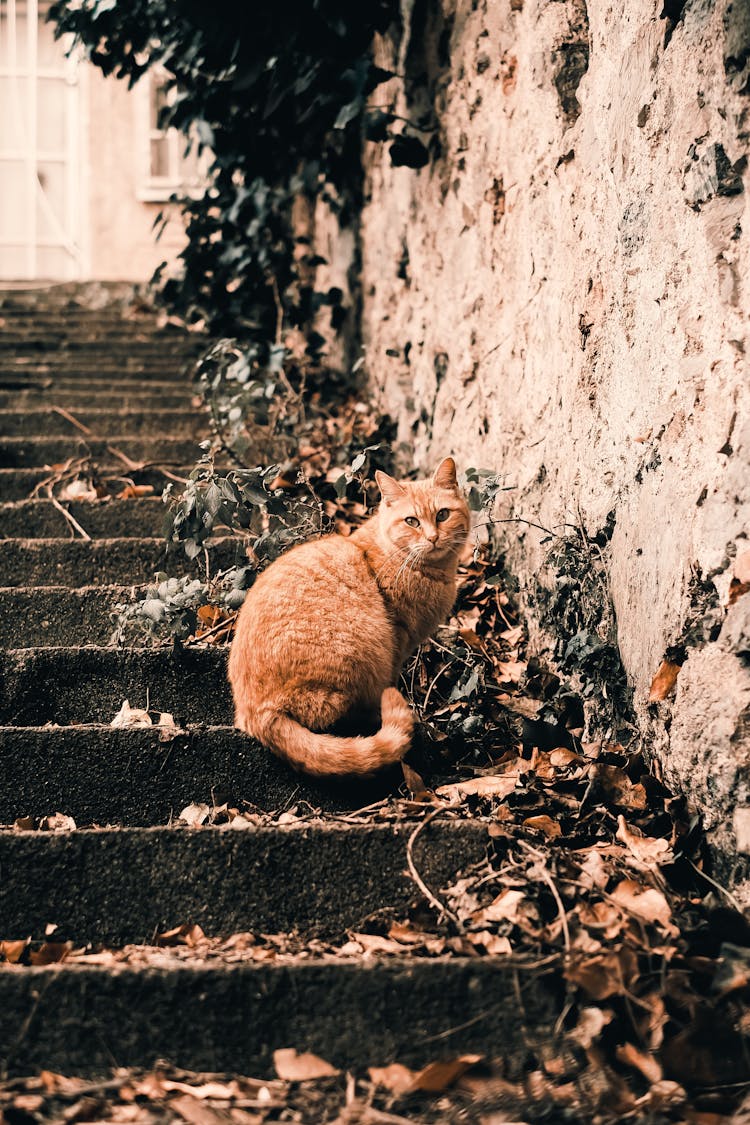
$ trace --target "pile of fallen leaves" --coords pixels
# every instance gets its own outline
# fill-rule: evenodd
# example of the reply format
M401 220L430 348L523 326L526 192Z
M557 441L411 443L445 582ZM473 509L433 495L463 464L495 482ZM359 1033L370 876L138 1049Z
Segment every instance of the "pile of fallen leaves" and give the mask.
M273 1052L275 1079L184 1071L160 1061L152 1071L115 1069L111 1078L94 1082L50 1072L0 1083L0 1123L27 1125L42 1121L67 1122L107 1121L154 1125L165 1122L187 1122L193 1125L263 1125L274 1122L295 1122L301 1125L402 1125L464 1122L470 1125L523 1125L527 1122L561 1123L630 1121L638 1125L666 1125L670 1122L692 1125L741 1125L746 1121L745 1106L731 1119L723 1111L728 1099L718 1096L710 1108L694 1108L680 1083L656 1077L655 1063L647 1092L633 1097L623 1079L618 1084L589 1044L596 1033L597 1019L581 1025L578 1045L571 1039L562 1050L539 1050L532 1064L509 1055L492 1061L473 1054L431 1063L417 1071L397 1062L358 1073L340 1071L320 1057L286 1048ZM594 1056L592 1064L582 1076L574 1058L577 1050ZM636 1054L621 1051L623 1068L647 1065Z
M705 869L699 827L635 752L601 742L527 753L517 745L460 780L430 787L413 769L405 768L407 795L384 800L360 812L335 814L336 819L409 820L413 825L406 849L406 866L421 895L409 916L378 916L366 932L352 932L338 945L293 934L208 935L190 921L159 936L155 945L110 950L54 941L0 943L0 955L18 965L64 961L77 964L167 966L176 962L288 962L303 959L362 959L388 957L493 957L516 975L519 1006L531 980L554 996L559 1016L553 1034L538 1042L528 1041L522 1062L471 1059L449 1104L458 1121L500 1121L478 1111L500 1103L533 1120L668 1121L718 1125L750 1089L750 925L732 898ZM479 817L487 825L488 858L458 875L450 887L428 887L419 872L414 843L436 818ZM212 822L231 830L238 815L250 829L259 815L287 826L331 818L306 806L276 814L254 814L195 805L183 810L183 821L198 830ZM377 1103L385 1114L415 1093L413 1073L398 1063L370 1075L370 1083L390 1091L392 1101ZM337 1100L318 1120L349 1121L340 1086L333 1083ZM442 1120L433 1107L411 1120ZM296 1107L294 1120L315 1120ZM291 1118L260 1115L259 1121Z
M421 742L434 750L429 765L463 763L476 765L490 764L500 750L526 739L544 703L523 656L526 633L486 547L476 547L472 558L460 567L457 602L450 621L422 646L403 671L401 685L421 722ZM570 742L570 736L555 722L553 742ZM539 732L534 732L534 741L539 742Z
M151 1071L116 1069L111 1078L96 1083L43 1070L39 1076L0 1083L0 1121L13 1125L28 1125L40 1121L82 1122L87 1121L133 1122L137 1125L155 1125L164 1122L187 1122L193 1125L260 1125L281 1121L312 1125L405 1125L409 1122L465 1122L480 1125L502 1125L516 1119L533 1103L534 1121L577 1120L570 1113L560 1118L539 1094L543 1071L524 1074L504 1062L491 1064L473 1054L430 1064L417 1072L399 1063L358 1074L342 1072L316 1055L283 1048L274 1052L276 1078L264 1080L235 1075L188 1072L161 1062Z
M703 869L698 828L685 809L645 767L641 755L596 742L573 751L563 748L526 755L511 750L472 780L416 791L412 797L432 807L427 819L442 815L444 800L466 803L488 816L491 845L487 860L466 872L449 888L424 888L429 905L384 931L379 952L398 952L406 942L413 953L500 956L523 973L543 973L560 993L559 1042L546 1045L556 1059L549 1078L563 1102L575 1090L580 1094L595 1071L599 1088L596 1104L621 1117L634 1114L639 1106L680 1111L684 1102L726 1110L750 1081L750 925L733 899Z
M0 1087L1 1116L14 1125L36 1120L192 1121L204 1125L227 1121L380 1122L459 1120L495 1125L505 1120L676 1122L716 1125L736 1108L750 1084L750 926L733 897L714 880L702 848L700 827L639 753L620 744L585 740L580 701L553 675L524 658L524 630L490 558L480 552L462 568L455 616L406 666L402 684L422 722L422 739L405 763L401 792L358 811L327 815L305 804L271 812L245 805L188 805L179 817L186 830L249 829L268 823L290 825L324 821L413 821L404 864L420 895L409 917L378 916L368 932L352 932L337 946L292 934L207 935L189 919L150 945L111 950L47 940L0 943L0 959L22 966L58 962L97 964L167 964L176 961L288 961L302 958L459 957L500 959L516 976L521 1007L525 981L539 977L556 999L560 1018L549 1040L528 1044L523 1060L453 1060L454 1071L433 1083L398 1063L361 1077L340 1075L324 1061L322 1072L280 1073L277 1082L178 1074L163 1067L150 1076L123 1072L99 1089L54 1075ZM325 525L347 535L367 515L358 474L368 460L362 450L344 470L331 440L343 424L347 458L352 443L376 442L375 422L350 399L334 413L307 426L306 441L267 483L273 495L307 493ZM444 887L428 887L418 870L413 843L438 818L479 818L487 824L488 858ZM227 640L232 622L210 605L198 607L196 639ZM124 705L117 725L160 725L164 740L174 737L174 723ZM68 832L76 826L60 814L16 827ZM662 668L651 689L655 700L672 690L679 666Z

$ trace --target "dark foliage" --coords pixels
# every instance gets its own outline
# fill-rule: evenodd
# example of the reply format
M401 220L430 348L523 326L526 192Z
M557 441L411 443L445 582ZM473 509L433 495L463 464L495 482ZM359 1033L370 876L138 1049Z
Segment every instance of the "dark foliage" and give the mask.
M103 73L125 79L132 86L150 67L159 66L167 72L171 96L160 123L181 129L190 144L210 157L210 186L202 197L182 199L190 242L182 255L183 277L164 281L164 296L173 310L190 319L205 319L213 331L272 341L280 301L287 326L309 329L322 296L313 292L315 258L292 226L292 203L300 198L324 198L338 209L342 222L350 221L359 203L362 139L394 140L394 161L421 168L428 155L420 141L404 133L405 124L388 111L364 112L369 94L392 74L373 65L372 36L397 25L398 6L395 0L364 0L353 7L342 0L277 0L276 4L231 5L225 0L209 5L192 0L84 0L80 6L58 0L49 12L59 34L72 33Z

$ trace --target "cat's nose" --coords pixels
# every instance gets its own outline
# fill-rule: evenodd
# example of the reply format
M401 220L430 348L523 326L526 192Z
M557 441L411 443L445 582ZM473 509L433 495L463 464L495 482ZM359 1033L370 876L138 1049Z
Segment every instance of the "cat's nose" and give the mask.
M424 533L425 537L429 543L433 544L437 541L438 535L437 529L424 528Z

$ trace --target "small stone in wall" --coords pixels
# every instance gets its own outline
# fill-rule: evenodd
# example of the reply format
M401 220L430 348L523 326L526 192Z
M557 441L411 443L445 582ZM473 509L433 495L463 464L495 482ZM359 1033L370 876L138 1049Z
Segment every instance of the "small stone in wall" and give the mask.
M685 169L683 184L683 190L687 201L694 210L700 210L701 206L716 196L730 196L739 194L743 191L742 162L731 164L722 145L716 142L705 144L700 140L691 145L688 151L690 160Z
M737 1L728 5L724 17L724 66L728 82L742 95L750 91L750 8L747 4Z
M636 252L644 243L646 230L648 222L648 214L644 200L640 199L628 204L624 210L618 227L621 245L624 255L629 256Z
M720 635L720 640L723 648L746 660L750 657L750 596L746 593L737 597L729 607ZM730 595L732 590L730 586Z
M734 810L733 824L736 842L737 851L741 853L750 853L750 807L746 806L739 806Z

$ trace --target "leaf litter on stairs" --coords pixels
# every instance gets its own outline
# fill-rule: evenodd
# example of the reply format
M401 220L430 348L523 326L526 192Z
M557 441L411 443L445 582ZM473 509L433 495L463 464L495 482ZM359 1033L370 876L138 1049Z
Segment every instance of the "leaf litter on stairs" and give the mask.
M261 825L303 826L312 823L407 822L414 825L404 857L418 903L407 916L376 915L370 925L337 943L307 940L304 934L206 934L189 918L149 946L76 948L71 941L3 942L0 953L14 968L43 963L161 965L178 963L436 957L495 958L522 980L528 974L542 975L559 995L560 1014L553 1038L529 1046L525 1066L537 1066L551 1105L594 1109L600 1120L708 1121L704 1114L727 1114L750 1081L750 925L707 870L699 824L650 769L641 753L607 741L586 742L568 698L557 708L554 678L524 661L522 627L488 559L481 556L463 567L461 592L454 618L407 668L403 683L422 722L422 736L404 766L400 793L352 812L325 813L302 802L269 813L246 801L234 806L195 801L180 813L184 831L250 830ZM456 874L451 886L427 887L419 871L417 837L436 819L479 819L487 828L487 860ZM17 830L71 831L75 825L62 815L23 819ZM123 705L121 722L152 722L151 715Z
M487 827L487 859L457 874L450 886L429 888L406 917L379 913L363 931L351 932L340 944L307 940L304 934L253 934L207 935L191 920L161 935L155 946L129 946L115 950L53 942L2 945L0 949L17 970L39 958L77 964L166 965L180 963L329 959L493 957L517 976L521 1006L524 978L540 975L559 996L559 1019L548 1041L526 1043L525 1068L536 1067L541 1100L574 1121L578 1112L594 1113L596 1121L683 1121L709 1125L726 1118L750 1083L747 1046L750 1035L750 924L702 867L701 836L682 803L645 769L642 757L616 744L594 743L544 751L507 747L491 765L483 761L480 775L509 781L499 792L467 792L454 782L432 787L410 768L407 795L376 803L363 816L413 821L412 840L436 818L478 817ZM284 810L289 827L327 819L307 808ZM225 831L240 814L226 811ZM528 1076L521 1075L520 1086L527 1098ZM198 826L184 831L217 830Z
M309 940L302 934L205 934L192 918L164 933L150 946L78 947L70 940L5 940L0 946L9 973L58 962L107 966L339 958L494 958L516 976L520 1008L527 974L543 976L560 1000L555 1033L542 1042L528 1041L518 1057L474 1058L444 1059L437 1042L434 1049L443 1077L432 1084L397 1060L358 1076L341 1075L325 1060L299 1063L298 1079L264 1085L240 1077L187 1075L162 1068L148 1076L121 1072L103 1090L60 1075L0 1086L0 1113L13 1125L38 1120L124 1120L377 1122L463 1120L493 1125L513 1119L681 1122L709 1125L728 1119L750 1084L750 925L707 870L699 826L638 753L613 741L584 741L581 707L555 676L524 656L524 628L485 549L464 564L455 615L405 668L403 685L421 722L421 736L408 758L400 794L350 813L325 814L302 803L268 813L251 804L213 806L197 799L180 814L184 831L250 830L259 825L303 826L312 822L405 821L414 824L404 858L418 903L407 916L376 915L368 928L349 933L337 944ZM487 827L487 858L442 887L428 887L421 877L415 840L436 818L479 819ZM324 505L327 521L343 534L367 514L351 488L355 476L321 453L329 433L299 452L331 486ZM47 489L101 488L96 468L84 457L53 467ZM209 604L200 604L192 642L226 641L231 624ZM15 830L74 831L76 825L61 812L48 818L24 817ZM675 689L679 666L661 668L651 689L659 701ZM271 491L288 492L296 480L296 463L269 482ZM124 727L153 722L150 713L124 706L120 713ZM134 499L151 483L112 478ZM146 468L119 457L132 473Z

